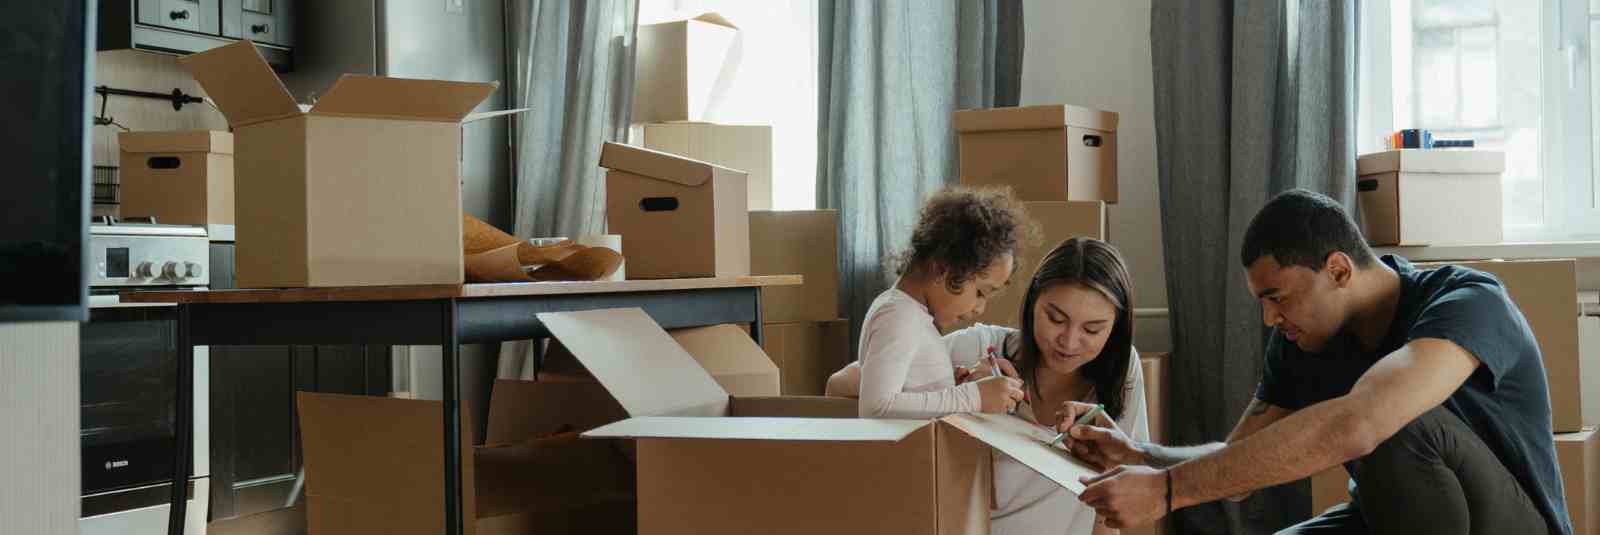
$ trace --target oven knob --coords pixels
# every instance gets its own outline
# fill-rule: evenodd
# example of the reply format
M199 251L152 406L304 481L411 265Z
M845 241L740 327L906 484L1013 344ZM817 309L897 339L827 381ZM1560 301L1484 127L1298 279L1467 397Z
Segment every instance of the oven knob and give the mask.
M193 262L184 262L184 278L198 278L204 275L203 268L200 264Z
M153 268L153 263L146 261L147 262L142 262L135 268L135 276L138 278L144 278L146 279L154 277Z
M175 280L178 279L178 263L173 261L168 261L163 264L162 271L162 277Z

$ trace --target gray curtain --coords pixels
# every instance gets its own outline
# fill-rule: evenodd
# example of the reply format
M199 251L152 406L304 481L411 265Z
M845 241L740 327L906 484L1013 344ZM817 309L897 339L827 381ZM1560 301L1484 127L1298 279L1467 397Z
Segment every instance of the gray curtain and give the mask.
M637 0L507 0L508 50L513 67L513 106L532 108L514 123L514 234L520 238L559 236L599 233L605 231L603 177L597 164L603 141L625 142L632 97Z
M1006 0L885 0L879 1L819 0L819 100L817 206L839 210L841 235L839 241L842 313L852 321L852 341L859 338L860 321L872 300L892 282L885 272L884 260L907 243L922 202L929 194L958 181L956 137L951 123L954 110L1016 104L1020 90L1022 42L1022 2Z
M1222 440L1241 416L1260 378L1265 335L1258 302L1249 295L1237 257L1249 218L1274 194L1295 186L1324 192L1354 209L1357 0L1154 0L1151 33L1163 236L1174 351L1171 361L1172 435L1177 444ZM1262 491L1242 504L1210 504L1179 512L1180 533L1269 533L1310 516L1309 488L1302 482Z

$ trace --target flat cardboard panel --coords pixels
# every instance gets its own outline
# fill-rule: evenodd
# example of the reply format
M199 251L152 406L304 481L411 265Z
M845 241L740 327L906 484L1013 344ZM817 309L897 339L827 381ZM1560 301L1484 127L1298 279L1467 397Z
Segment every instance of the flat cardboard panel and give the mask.
M191 130L187 131L159 131L119 132L117 144L121 152L132 153L187 153L191 152L225 154L234 154L233 133L222 131Z
M307 123L307 194L305 199L311 286L345 286L459 284L463 281L460 184L458 180L460 131L457 124L344 117L310 116Z
M1345 469L1340 465L1311 476L1312 496L1312 515L1318 515L1337 504L1350 502L1350 496L1348 491L1349 477Z
M1400 172L1397 181L1399 208L1399 244L1405 245L1477 244L1499 243L1503 240L1501 175L1497 174L1447 174Z
M1452 174L1475 173L1501 174L1505 169L1505 157L1503 152L1483 150L1449 150L1400 149L1360 155L1357 162L1357 174L1361 176L1393 172L1446 173Z
M975 414L958 414L945 417L939 422L960 430L1010 456L1042 476L1055 482L1074 494L1080 494L1085 488L1078 478L1097 475L1099 471L1069 456L1065 451L1046 444L1055 435L1013 416L979 413Z
M440 121L458 123L497 88L498 82L477 83L395 78L353 74L344 74L313 106L311 113L411 120Z
M827 322L804 322L763 325L763 349L780 370L782 381L781 394L786 395L816 396L824 393L827 379L831 374L847 365L851 359L848 320L836 320Z
M1361 230L1368 243L1374 246L1396 245L1400 243L1400 216L1399 193L1397 185L1398 173L1391 172L1359 177L1358 183L1358 200L1361 216Z
M1559 467L1561 472L1569 516L1575 534L1600 534L1600 438L1593 427L1580 432L1554 435Z
M1067 137L1065 128L1039 130L1007 130L962 134L959 138L960 184L971 186L1010 186L1018 199L1026 201L1059 201L1071 199L1068 188Z
M1020 327L1020 309L1032 277L1045 256L1066 240L1076 237L1106 239L1105 204L1098 201L1028 202L1023 204L1030 217L1040 225L1041 239L1038 244L1022 244L1015 271L1007 288L998 295L990 299L984 312L976 321L980 323Z
M685 439L853 443L866 442L897 442L930 425L927 421L917 420L762 417L682 417L648 416L632 418L583 433L585 438L672 439ZM728 449L744 447L723 442Z
M640 26L637 32L637 71L633 96L632 123L709 120L720 100L728 98L734 75L735 45L739 31L735 28L721 24L715 18L699 18L690 20L665 22Z
M141 153L121 152L119 176L122 216L155 216L158 223L183 225L234 224L233 187L233 156L229 154L210 154L203 152L171 153L147 152ZM176 168L157 168L150 165L153 158L170 158L177 162Z
M627 414L610 393L596 381L542 381L496 380L492 389L485 444L490 445L519 443L567 432L582 432L627 418Z
M714 174L714 238L715 270L712 275L722 277L750 275L750 246L746 175L738 171L719 169Z
M685 186L701 186L711 179L715 170L718 166L680 155L610 142L603 144L600 162L600 166L610 170L620 171L646 178L666 181Z
M772 157L772 131L769 125L734 125L703 123L680 122L647 124L643 126L644 147L711 163L728 168L743 171L747 174L747 206L749 210L770 210L773 204L772 181L773 168Z
M780 370L754 342L746 332L733 325L715 325L704 327L672 330L668 333L680 346L700 364L729 395L736 396L776 396L780 394Z
M932 426L926 426L899 442L857 443L751 441L734 444L715 440L646 440L639 443L639 528L642 535L699 535L711 533L759 533L781 535L920 533L939 533Z
M965 433L946 426L935 426L935 458L937 478L937 493L940 534L955 535L988 532L994 485L993 472L993 453L990 446Z
M641 309L630 308L574 312L540 313L538 317L555 337L593 374L632 416L722 416L727 412L728 395L707 372Z
M1584 426L1600 426L1600 373L1596 373L1592 370L1600 370L1600 316L1581 316L1579 320L1580 358L1580 369L1591 372L1582 378L1581 392L1584 409Z
M716 268L715 219L713 197L709 187L687 188L668 182L614 170L607 173L607 216L609 232L621 234L630 279L671 278L711 276ZM643 200L654 198L673 198L678 204L675 210L646 212L642 207Z
M1169 386L1167 382L1167 374L1169 355L1165 353L1148 353L1139 355L1143 375L1149 430L1151 442L1157 444L1165 444L1166 430L1168 412L1166 402L1168 398Z
M584 440L572 433L520 445L476 448L475 461L478 517L484 518L530 511L558 511L602 503L633 500L635 490L634 465L609 441Z
M766 323L819 322L834 320L839 315L838 210L805 210L801 211L749 211L751 273L755 275L799 274L803 276L803 284L799 286L766 288L762 290L762 319Z
M854 398L811 396L783 396L781 397L736 397L731 400L729 416L740 417L824 418L858 418L858 401Z
M1115 205L1119 200L1117 146L1117 135L1113 132L1074 127L1067 127L1066 132L1068 199L1081 200L1101 200Z
M178 62L191 73L235 129L255 123L300 115L299 108L292 96L253 44L247 40L178 58Z
M207 178L205 184L205 194L207 217L207 223L230 225L235 224L235 195L234 158L232 154L213 153L206 156Z
M304 287L309 282L308 263L307 173L306 116L237 128L235 134L238 146L245 149L235 154L235 190L237 198L249 201L236 203L236 221L235 284L240 288Z

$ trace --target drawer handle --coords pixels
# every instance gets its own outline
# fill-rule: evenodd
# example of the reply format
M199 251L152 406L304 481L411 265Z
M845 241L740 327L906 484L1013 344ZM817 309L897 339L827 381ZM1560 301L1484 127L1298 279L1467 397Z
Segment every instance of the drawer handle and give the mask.
M266 24L255 24L250 27L252 32L253 33L258 34L265 33L269 31L269 26Z
M1379 185L1377 179L1362 179L1358 181L1358 192L1367 192L1376 191Z
M1083 136L1082 141L1085 146L1092 147L1099 147L1103 145L1103 140L1101 136L1089 134Z
M169 16L173 20L186 20L190 18L189 12L186 10L180 10L176 11L172 11Z
M181 165L181 161L179 157L166 156L148 157L147 164L150 169L178 169Z
M674 211L678 209L679 205L679 200L675 197L647 197L640 200L640 206L643 211L648 212Z

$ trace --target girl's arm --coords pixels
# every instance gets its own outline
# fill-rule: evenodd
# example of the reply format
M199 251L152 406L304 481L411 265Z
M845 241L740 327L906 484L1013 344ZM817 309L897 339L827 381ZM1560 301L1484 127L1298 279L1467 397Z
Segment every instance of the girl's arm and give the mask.
M931 328L885 318L865 327L870 331L863 336L861 352L859 415L864 418L935 418L958 412L978 412L981 408L981 396L976 382L928 392L905 392L907 379L919 356L927 359L931 355L943 366L946 361L947 351L935 332L928 332Z

